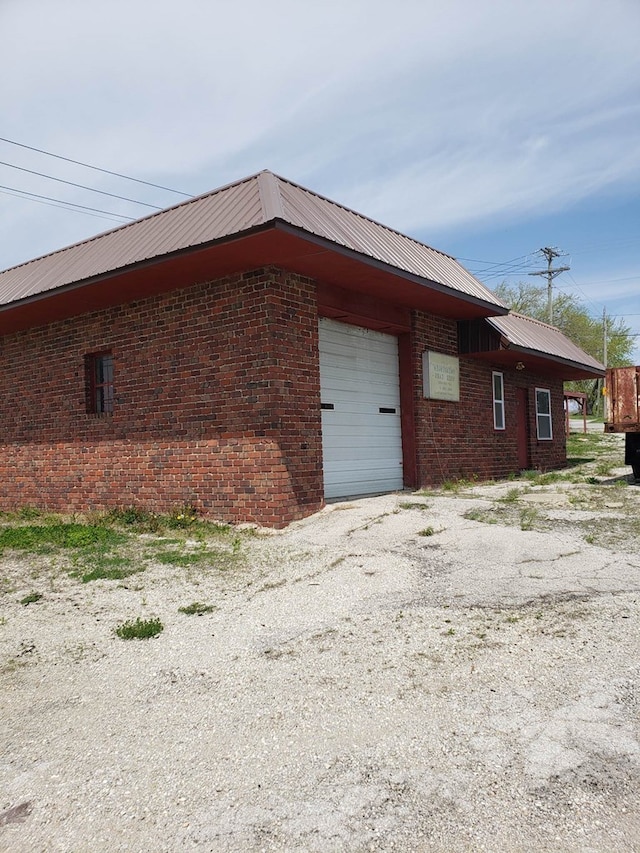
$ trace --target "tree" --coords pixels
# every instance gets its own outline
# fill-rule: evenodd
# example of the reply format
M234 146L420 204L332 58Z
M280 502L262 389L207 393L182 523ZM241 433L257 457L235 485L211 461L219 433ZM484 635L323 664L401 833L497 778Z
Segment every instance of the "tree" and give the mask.
M568 338L587 353L604 363L604 337L603 320L590 317L586 309L573 294L559 293L554 300L553 311L553 325L560 329ZM544 322L548 322L547 307L547 287L532 285L521 282L514 287L504 282L495 290L498 297L513 310ZM634 348L634 342L630 328L620 318L613 320L607 318L607 366L627 366L632 364L631 356ZM587 380L570 383L571 388L587 393L589 409L599 408L598 381Z

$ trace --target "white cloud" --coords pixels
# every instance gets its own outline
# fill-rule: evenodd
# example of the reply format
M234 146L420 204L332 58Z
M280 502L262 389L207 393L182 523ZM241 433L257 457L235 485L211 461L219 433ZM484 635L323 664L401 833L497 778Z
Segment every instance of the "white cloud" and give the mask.
M100 5L77 0L2 0L0 26L5 36L2 61L11 71L12 86L0 94L6 137L196 193L267 166L400 229L436 234L446 228L561 209L603 189L639 187L640 179L638 84L640 77L640 5L634 0L536 0L449 0L316 0L243 0L232 4L207 0L114 0ZM10 258L18 243L27 256L100 228L99 220L86 220L0 196L0 221L7 243L0 248ZM0 146L0 158L163 205L172 198ZM0 182L103 207L108 201L0 168ZM109 209L140 215L145 211L119 202Z

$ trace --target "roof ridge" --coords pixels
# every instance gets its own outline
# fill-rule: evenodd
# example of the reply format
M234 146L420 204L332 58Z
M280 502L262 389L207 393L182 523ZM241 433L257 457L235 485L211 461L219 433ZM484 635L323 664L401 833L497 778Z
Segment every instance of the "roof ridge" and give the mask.
M440 255L460 263L454 256L441 250L437 249L422 241L412 236L393 228L358 211L332 199L314 190L312 190L296 182L281 176L275 173L270 172L268 173L278 180L295 187L328 203L379 227L390 233L395 234L416 244Z
M278 181L283 179L268 170L263 170L256 175L259 194L265 222L268 222L274 219L285 219L281 195Z

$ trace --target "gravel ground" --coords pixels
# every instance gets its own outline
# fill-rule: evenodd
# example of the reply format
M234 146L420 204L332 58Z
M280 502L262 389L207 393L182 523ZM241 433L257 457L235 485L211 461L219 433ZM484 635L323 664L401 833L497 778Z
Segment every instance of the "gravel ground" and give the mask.
M41 601L25 607L18 600L33 588L33 579L3 595L0 634L0 850L15 853L39 851L243 851L637 851L640 847L640 559L636 538L613 534L625 520L640 518L640 487L606 490L599 506L573 501L578 486L532 487L513 500L512 483L436 495L402 494L338 503L278 534L247 537L238 564L224 572L157 565L125 582L99 581L83 584L55 572ZM166 628L156 639L124 642L113 634L121 620L151 615L160 617ZM211 613L189 617L177 609L195 600L216 605ZM14 578L24 571L24 560L3 558L0 567ZM503 514L518 509L520 525Z

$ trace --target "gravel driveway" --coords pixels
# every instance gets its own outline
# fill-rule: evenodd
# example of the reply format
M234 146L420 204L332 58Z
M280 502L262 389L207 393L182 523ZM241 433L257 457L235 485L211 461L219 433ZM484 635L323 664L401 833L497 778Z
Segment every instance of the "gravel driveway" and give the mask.
M81 584L52 566L3 593L0 633L0 851L44 851L163 851L319 851L637 851L640 847L640 530L640 487L625 484L626 468L594 483L466 485L435 494L397 494L336 504L278 534L246 536L238 563L225 570L157 565L121 582L102 580ZM155 639L123 641L113 633L122 619L159 616L165 630ZM3 556L0 566L6 577L22 577L25 558ZM177 609L196 600L216 608L202 615L186 615ZM38 581L45 595L27 607L19 601Z

